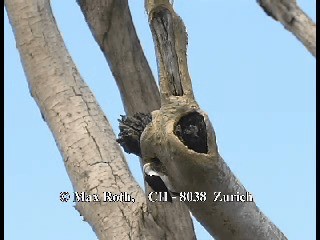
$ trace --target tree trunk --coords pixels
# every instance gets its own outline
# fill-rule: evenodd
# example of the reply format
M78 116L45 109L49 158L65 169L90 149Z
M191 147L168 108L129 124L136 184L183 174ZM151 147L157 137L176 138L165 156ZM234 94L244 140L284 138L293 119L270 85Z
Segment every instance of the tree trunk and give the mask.
M191 81L188 71L186 54L187 36L184 24L180 17L176 14L168 0L146 0L146 8L153 37L157 52L157 58L160 76L161 109L152 112L152 122L148 124L141 137L141 153L145 161L151 163L156 159L162 163L163 173L167 174L175 191L180 193L180 200L185 201L192 213L215 239L245 240L256 239L286 239L282 232L260 211L244 187L234 175L219 154L214 131L207 115L199 107L193 96Z
M127 0L98 0L94 1L82 0L77 0L82 12L95 39L105 56L119 89L125 110L128 115L132 115L137 112L142 112L147 113L160 108L160 104L159 91L147 61L145 57L133 24Z
M99 202L77 202L76 208L84 218L92 227L99 239L182 239L179 235L180 229L176 232L169 232L167 227L162 224L162 219L156 219L148 211L144 193L132 177L121 150L116 142L115 136L109 123L88 87L82 79L66 49L52 14L49 0L34 0L30 1L8 0L5 4L11 24L14 30L17 45L27 78L31 93L51 131L64 160L65 166L75 191L79 193L84 191L87 195L85 199L90 200L89 194L96 194L100 197ZM110 192L118 194L126 192L134 198L135 202L103 202L103 192ZM180 228L186 227L182 223ZM187 228L183 231L190 232Z
M145 57L133 24L127 0L98 0L94 1L78 0L79 4L90 29L95 39L106 58L119 89L125 110L127 115L132 115L138 112L150 113L152 111L160 108L160 98L159 91L147 61ZM178 201L168 204L147 201L148 211L156 218L159 225L167 229L169 233L174 233L184 239L195 239L195 235L191 218L188 209L185 204ZM145 185L147 194L152 190L146 183ZM145 163L140 159L142 167ZM174 239L172 235L170 239Z
M157 52L160 77L160 95L136 34L128 6L127 0L99 0L95 1L77 0L97 42L104 53L120 90L126 113L131 115L137 112L152 112L152 121L142 134L141 141L142 163L151 162L156 158L161 161L172 184L176 190L182 193L173 203L151 203L146 200L145 194L133 178L109 123L92 93L81 77L65 47L51 11L49 0L5 0L5 4L15 36L22 63L28 80L30 91L51 131L63 158L65 166L75 192L86 192L88 200L94 196L100 196L99 202L76 202L76 208L93 229L99 239L195 239L192 222L186 205L207 230L217 239L286 239L282 232L264 215L250 198L245 188L234 175L219 154L214 131L207 115L201 110L193 96L191 80L188 73L186 54L187 37L183 22L173 9L168 0L146 0L146 7ZM301 41L314 56L316 55L315 24L299 9L294 1L266 1L260 0L259 3L268 14L281 23ZM110 203L102 201L105 191L117 194L126 192L132 196L135 202L120 202Z

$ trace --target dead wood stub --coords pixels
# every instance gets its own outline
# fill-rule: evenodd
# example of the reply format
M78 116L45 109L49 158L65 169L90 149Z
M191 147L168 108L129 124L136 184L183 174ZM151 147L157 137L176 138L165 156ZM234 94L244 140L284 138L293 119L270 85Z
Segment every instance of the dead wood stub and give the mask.
M161 59L156 59L160 60L163 66L164 73L168 80L169 88L172 95L177 96L183 96L183 90L181 80L179 73L179 69L178 58L176 52L175 45L174 22L172 14L169 10L163 7L158 7L153 13L151 21L152 31L154 39L160 49L158 49L159 53L158 54Z
M143 113L137 113L132 116L122 116L121 114L121 119L118 119L120 132L118 135L118 139L116 140L123 148L126 153L132 153L140 157L141 157L140 138L143 131L147 125L151 122L152 118L150 112L149 114Z
M177 124L174 131L175 135L190 149L194 150L195 152L202 153L208 153L207 136L207 131L205 122L203 116L197 112L192 112L180 118Z

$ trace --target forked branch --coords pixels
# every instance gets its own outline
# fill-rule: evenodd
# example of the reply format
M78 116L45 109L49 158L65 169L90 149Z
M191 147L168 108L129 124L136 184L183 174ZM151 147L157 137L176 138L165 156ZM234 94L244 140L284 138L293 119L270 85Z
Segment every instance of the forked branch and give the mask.
M150 25L156 47L160 83L161 109L152 112L152 122L147 125L141 136L141 153L145 161L150 162L154 159L159 159L163 165L174 189L182 194L188 193L184 200L193 214L209 232L213 236L217 239L247 239L286 239L282 232L261 212L245 188L234 175L219 154L214 131L206 113L200 109L193 95L191 81L188 73L186 53L187 37L184 24L179 16L174 11L170 3L165 0L146 0L145 5L148 13ZM218 194L235 198L242 196L243 201L222 201L227 199L217 198Z

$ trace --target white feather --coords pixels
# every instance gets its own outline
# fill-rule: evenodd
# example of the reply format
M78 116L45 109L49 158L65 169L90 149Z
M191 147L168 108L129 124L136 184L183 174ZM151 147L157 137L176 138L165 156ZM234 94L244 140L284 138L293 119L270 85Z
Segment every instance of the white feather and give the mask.
M168 176L167 176L160 172L155 171L152 167L152 165L151 163L147 163L143 166L143 170L146 175L151 176L157 176L161 178L161 179L164 183L168 189L168 190L172 192L176 192L173 187L169 180Z

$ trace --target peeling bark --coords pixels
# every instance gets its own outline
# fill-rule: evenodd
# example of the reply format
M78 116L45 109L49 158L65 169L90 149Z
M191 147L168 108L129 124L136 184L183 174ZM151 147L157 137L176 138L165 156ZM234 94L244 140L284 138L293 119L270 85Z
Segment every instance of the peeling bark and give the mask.
M304 45L313 56L316 57L316 25L301 9L297 4L295 0L257 0L258 3L266 13L267 15L271 17L275 20L280 22L285 28L298 38Z
M193 96L190 76L188 72L186 54L187 36L184 25L181 19L174 11L168 0L146 0L146 8L149 17L149 21L157 51L157 57L159 69L160 81L161 109L152 112L152 121L143 132L140 139L142 157L147 163L157 158L161 162L174 188L186 203L193 214L215 239L245 240L264 239L286 239L282 232L259 210L254 201L220 201L216 198L218 193L229 198L241 195L249 197L245 200L250 200L250 194L231 171L219 154L214 130L207 116L199 107ZM172 77L165 61L178 63L179 76L177 80L181 82L182 95L177 95L172 87ZM164 26L155 30L154 18L164 14L171 15L166 17L174 27L172 28L164 21L160 24ZM164 43L157 39L164 34L171 35L172 42L170 50L165 46L160 45ZM195 149L194 145L206 145L207 149ZM198 144L189 142L190 138ZM182 136L183 130L187 136ZM198 117L192 120L193 115Z

